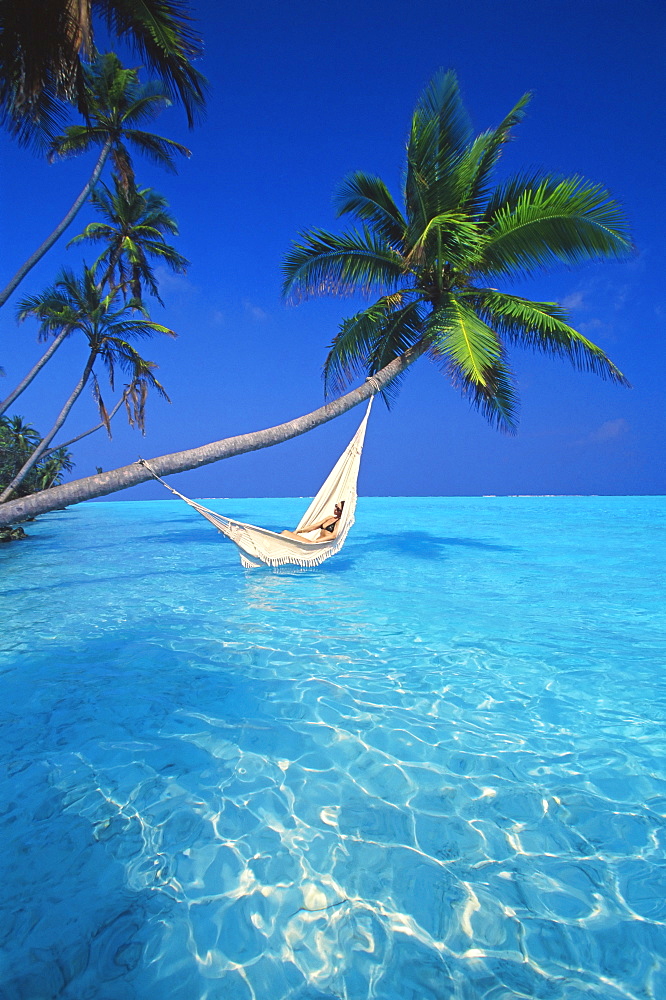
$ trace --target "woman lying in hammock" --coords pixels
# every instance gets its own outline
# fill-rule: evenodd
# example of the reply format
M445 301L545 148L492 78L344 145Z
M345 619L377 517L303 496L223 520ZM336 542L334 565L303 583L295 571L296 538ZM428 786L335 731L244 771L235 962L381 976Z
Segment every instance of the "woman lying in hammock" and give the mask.
M333 515L326 517L320 521L305 526L297 532L286 530L282 531L281 534L303 542L312 543L326 542L330 541L336 537L345 501L339 501L335 506ZM311 538L305 537L306 534L316 531L319 530L318 536Z

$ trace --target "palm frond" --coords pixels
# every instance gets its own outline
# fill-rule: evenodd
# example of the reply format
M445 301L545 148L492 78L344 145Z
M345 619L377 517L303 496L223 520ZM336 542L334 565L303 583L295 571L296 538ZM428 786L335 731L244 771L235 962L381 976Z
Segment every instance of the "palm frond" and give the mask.
M146 158L172 172L176 171L174 159L174 154L179 154L188 158L191 156L191 152L186 146L173 140L155 134L132 129L125 129L126 140L130 142L146 156Z
M520 200L526 193L544 186L544 190L553 191L563 178L539 167L515 173L498 184L491 193L481 219L482 223L489 225L499 210L510 211L514 210Z
M479 259L485 236L473 217L461 212L447 212L436 216L429 221L406 255L406 259L415 267L426 267L439 275L446 266L465 272Z
M525 274L560 263L575 265L587 261L610 257L623 258L632 249L626 219L621 208L603 187L576 176L554 182L544 181L535 189L526 188L513 206L505 205L497 208L487 228L488 239L480 272L490 274Z
M202 112L207 86L206 78L192 66L190 60L203 53L201 39L193 29L187 5L180 0L146 0L141 4L108 0L97 0L97 5L103 13L111 31L129 42L140 54L150 69L158 74L172 97L179 100L184 106L190 127Z
M425 311L421 300L417 299L392 316L388 317L381 337L376 340L369 358L368 374L373 375L385 368L390 362L399 357L423 338L423 323ZM380 392L388 410L396 403L405 378L410 373L403 371L393 378Z
M57 158L65 158L78 155L87 151L95 145L103 145L109 136L107 131L92 124L88 126L82 125L72 125L65 128L62 134L52 137L48 145L48 159L51 163Z
M155 81L150 81L130 90L129 88L121 94L115 95L115 101L109 110L113 113L110 119L107 115L99 116L109 124L114 123L122 124L123 128L145 124L154 121L161 113L173 104L164 92L160 84Z
M337 217L350 213L369 225L388 242L397 248L403 243L406 226L406 222L383 181L378 177L357 171L347 175L339 184L334 193L334 203Z
M171 329L161 324L147 320L128 320L116 319L113 323L113 327L114 335L121 337L150 337L157 333L173 338L177 338L177 333Z
M579 371L590 372L628 387L630 383L601 349L569 325L567 311L556 303L532 301L491 289L470 289L464 297L487 323L491 323L501 336L510 343L552 356L565 358Z
M289 301L298 301L320 295L348 295L362 293L368 294L373 288L392 291L405 279L402 257L382 238L365 229L361 231L353 230L337 235L320 230L311 230L301 234L283 263L283 294Z
M465 302L451 295L447 305L433 312L426 322L425 336L430 342L428 353L444 371L451 382L492 423L506 432L515 431L517 400L512 375L506 361L504 349L497 335Z
M103 400L97 374L93 371L91 374L91 385L93 397L97 405L100 419L106 430L109 439L112 439L112 434L109 414Z
M115 234L114 230L108 224L92 222L88 224L81 233L70 239L66 245L67 248L85 240L93 242L104 240L111 240Z
M471 123L462 101L456 75L451 71L440 71L433 78L420 97L413 115L407 150L407 164L405 178L405 201L410 224L416 236L432 217L455 208L460 204L461 182L457 168L472 138Z
M360 377L374 374L418 340L420 335L422 305L419 299L412 299L411 291L407 290L382 297L370 307L343 321L339 331L330 346L323 371L325 395L340 392L353 381ZM385 400L390 400L393 391L388 386L383 393Z
M513 129L524 119L527 107L531 100L532 94L525 93L498 126L479 135L470 146L463 159L460 170L469 171L469 187L465 197L465 206L468 212L478 215L488 200L490 189L489 185L492 171L503 151L503 147L511 140Z

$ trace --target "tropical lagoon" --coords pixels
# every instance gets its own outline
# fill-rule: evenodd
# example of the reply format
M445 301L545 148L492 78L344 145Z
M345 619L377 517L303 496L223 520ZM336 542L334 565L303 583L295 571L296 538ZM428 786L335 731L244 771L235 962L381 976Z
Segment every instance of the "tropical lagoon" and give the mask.
M666 994L665 735L663 567L666 563L666 505L663 497L361 498L345 549L318 569L245 570L231 544L178 500L96 503L44 516L26 527L31 540L2 548L2 836L4 865L1 1000L443 1000L660 998ZM296 499L205 501L228 516L278 529L297 521L307 501Z

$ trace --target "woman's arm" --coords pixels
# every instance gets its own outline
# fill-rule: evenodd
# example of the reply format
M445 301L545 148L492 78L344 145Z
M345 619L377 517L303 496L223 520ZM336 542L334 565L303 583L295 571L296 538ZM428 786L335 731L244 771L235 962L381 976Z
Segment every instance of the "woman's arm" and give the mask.
M315 523L310 524L299 529L299 533L303 533L311 531L323 527L324 523L329 520L329 518L325 518L320 521Z

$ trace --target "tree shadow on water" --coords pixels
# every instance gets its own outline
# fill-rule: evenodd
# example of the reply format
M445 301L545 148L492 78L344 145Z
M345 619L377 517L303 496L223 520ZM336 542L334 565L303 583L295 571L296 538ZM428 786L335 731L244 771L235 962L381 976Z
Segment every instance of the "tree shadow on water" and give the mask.
M422 559L439 560L446 557L447 551L453 548L463 548L486 552L518 552L518 547L497 544L474 538L455 536L440 536L427 531L407 530L405 531L386 534L365 535L365 541L359 546L366 552L371 550L377 552L386 551Z

